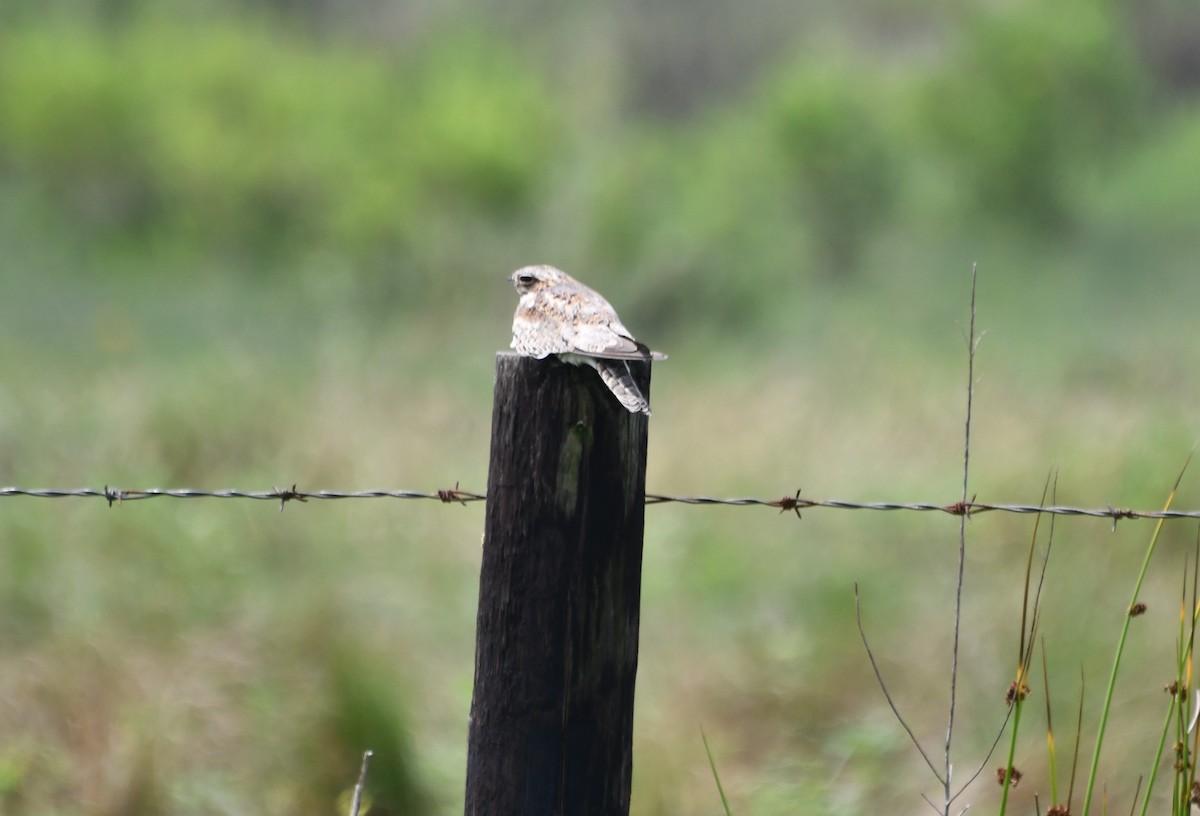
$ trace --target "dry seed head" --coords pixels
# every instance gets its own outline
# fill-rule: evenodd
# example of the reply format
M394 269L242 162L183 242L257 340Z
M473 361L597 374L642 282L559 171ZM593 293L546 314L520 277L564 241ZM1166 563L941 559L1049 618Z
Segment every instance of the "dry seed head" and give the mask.
M1015 767L1011 767L1007 769L1007 774L1005 767L1001 767L996 770L997 783L1002 786L1008 781L1011 787L1015 788L1019 783L1024 775Z
M1027 698L1030 692L1029 686L1025 683L1014 680L1010 685L1005 695L1006 704L1010 706L1018 700L1023 701Z

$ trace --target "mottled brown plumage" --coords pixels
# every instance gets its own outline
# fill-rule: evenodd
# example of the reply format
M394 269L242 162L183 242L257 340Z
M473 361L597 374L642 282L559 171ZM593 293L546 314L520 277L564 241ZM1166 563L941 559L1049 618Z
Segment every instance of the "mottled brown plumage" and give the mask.
M650 414L649 404L632 378L628 365L629 360L645 361L666 359L665 355L652 351L637 341L621 322L612 306L602 296L555 267L542 265L525 267L513 273L510 280L521 296L513 321L513 336L511 347L520 354L541 359L553 354L566 362L588 365L596 369L607 387L630 412Z

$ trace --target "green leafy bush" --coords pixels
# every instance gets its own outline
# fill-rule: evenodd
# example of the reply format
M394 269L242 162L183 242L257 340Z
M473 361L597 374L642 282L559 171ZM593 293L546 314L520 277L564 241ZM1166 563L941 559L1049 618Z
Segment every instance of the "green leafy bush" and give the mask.
M898 169L893 144L897 134L887 132L880 82L863 83L850 71L818 71L803 69L786 74L770 111L780 145L787 178L799 201L803 215L814 234L819 258L826 270L837 277L853 273L870 236L888 217L896 195Z
M924 111L933 138L967 196L986 214L1003 216L1022 225L1045 231L1068 224L1081 194L1079 182L1134 134L1139 111L1141 75L1112 11L1106 4L1075 2L1050 9L1038 3L978 13L971 19L957 52L930 81Z
M527 211L559 137L554 115L536 74L500 43L470 33L448 32L402 58L334 43L317 43L279 24L217 18L189 25L147 18L110 32L59 22L14 27L0 37L0 166L11 181L36 189L43 206L81 231L107 239L136 239L275 259L329 246L359 258L390 252L419 236L431 216L442 210L500 220Z

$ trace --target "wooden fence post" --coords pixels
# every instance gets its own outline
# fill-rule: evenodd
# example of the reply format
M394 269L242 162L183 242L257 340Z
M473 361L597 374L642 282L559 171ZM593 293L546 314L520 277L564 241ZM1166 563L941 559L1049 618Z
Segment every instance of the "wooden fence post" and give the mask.
M499 353L497 360L485 529L478 610L475 677L469 732L465 811L468 816L627 816L630 795L634 693L637 657L648 418L626 412L590 368ZM644 393L649 394L649 363L630 366Z

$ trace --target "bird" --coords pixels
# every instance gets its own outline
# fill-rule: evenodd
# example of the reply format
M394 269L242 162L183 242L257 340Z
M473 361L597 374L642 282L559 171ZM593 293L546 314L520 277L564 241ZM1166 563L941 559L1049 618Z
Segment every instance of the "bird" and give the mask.
M520 355L541 359L553 354L566 363L593 367L608 388L630 413L651 415L649 403L632 377L629 361L665 360L666 356L637 341L622 323L611 304L598 293L561 270L550 265L533 265L516 270L508 277L520 296L513 322L511 347Z

